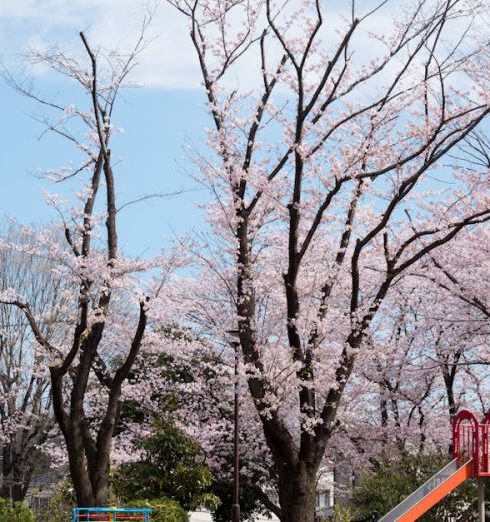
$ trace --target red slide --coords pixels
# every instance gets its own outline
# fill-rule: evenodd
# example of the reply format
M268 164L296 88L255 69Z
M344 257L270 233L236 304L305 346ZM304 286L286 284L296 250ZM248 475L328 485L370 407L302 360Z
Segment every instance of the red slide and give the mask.
M379 522L412 522L417 520L468 478L490 478L490 446L489 442L490 436L490 412L480 421L473 413L467 410L462 410L453 418L453 433L452 446L454 459L388 513L379 520Z
M459 467L456 458L447 465L416 490L388 513L379 520L379 522L414 522L467 479L473 476L473 465L472 460Z

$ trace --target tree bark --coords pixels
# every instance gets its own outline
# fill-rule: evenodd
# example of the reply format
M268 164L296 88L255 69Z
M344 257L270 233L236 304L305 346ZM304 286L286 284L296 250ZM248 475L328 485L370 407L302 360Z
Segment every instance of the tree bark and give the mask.
M82 442L80 436L72 435L65 438L67 448L71 478L77 499L77 503L79 507L89 507L94 506L94 495L90 480L87 464Z
M315 512L316 474L317 469L303 461L299 460L294 467L285 467L280 471L278 479L279 493L279 500L281 508L281 522L314 522Z
M13 464L3 476L3 481L1 495L4 498L10 498L14 501L21 501L25 498L32 474L33 466L31 463L23 461L19 455Z
M2 472L3 478L1 492L1 496L5 498L12 498L13 501L21 501L24 499L28 489L32 475L38 461L39 452L30 446L28 453L23 451L24 445L19 448L12 444L5 444L3 448L3 459Z

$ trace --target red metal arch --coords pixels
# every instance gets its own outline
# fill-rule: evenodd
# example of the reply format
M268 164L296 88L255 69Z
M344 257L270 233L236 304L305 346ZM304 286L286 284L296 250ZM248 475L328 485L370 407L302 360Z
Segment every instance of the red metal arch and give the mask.
M457 423L462 421L463 420L469 420L473 423L477 424L479 423L477 417L470 410L462 409L464 410L460 410L454 418L454 423L457 424Z
M458 460L458 464L462 465L468 460L473 459L473 475L478 477L480 469L480 424L476 416L468 410L461 410L455 417L453 423L453 457Z

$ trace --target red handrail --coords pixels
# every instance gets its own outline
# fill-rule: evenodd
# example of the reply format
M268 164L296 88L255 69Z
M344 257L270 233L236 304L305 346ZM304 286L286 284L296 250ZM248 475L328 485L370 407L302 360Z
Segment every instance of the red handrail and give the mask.
M490 453L489 448L490 426L490 412L487 413L480 422L474 414L467 410L462 410L454 417L453 426L453 456L461 466L469 459L473 459L473 477L490 477Z

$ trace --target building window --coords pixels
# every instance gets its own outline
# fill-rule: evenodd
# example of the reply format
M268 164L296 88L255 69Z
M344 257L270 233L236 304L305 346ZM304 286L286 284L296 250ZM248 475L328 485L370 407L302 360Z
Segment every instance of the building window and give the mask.
M316 492L316 507L320 509L323 508L330 507L330 493L329 489L324 491L320 491Z

